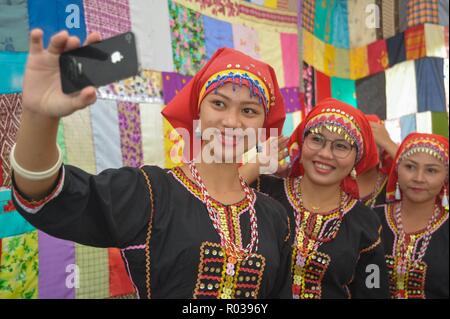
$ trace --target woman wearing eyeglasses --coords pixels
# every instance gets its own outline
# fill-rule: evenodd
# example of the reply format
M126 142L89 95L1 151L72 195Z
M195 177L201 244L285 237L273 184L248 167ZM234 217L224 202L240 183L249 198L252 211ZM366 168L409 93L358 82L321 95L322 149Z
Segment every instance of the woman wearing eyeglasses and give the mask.
M325 99L314 108L292 134L289 143L289 153L291 157L292 170L288 178L281 179L261 174L257 187L279 201L290 214L292 231L295 235L292 256L292 275L293 297L299 299L340 298L388 298L388 276L384 258L384 251L380 240L381 224L375 213L358 201L359 195L356 180L357 174L377 163L378 158L370 155L376 147L369 124L363 113L349 105L334 99Z
M371 147L365 154L371 161L364 167L364 171L356 171L357 175L356 181L357 181L359 193L359 200L369 207L372 208L386 204L386 190L387 180L398 145L393 142L379 117L375 114L365 115L371 127L374 140L371 145L375 143L378 147ZM279 163L275 175L281 177L286 177L289 172L289 164L283 161L289 154L286 148L290 139L282 136L278 140L275 148L275 141L266 144L274 149L268 153L275 153L273 150L277 152ZM261 186L261 178L260 174L266 174L260 171L261 165L259 160L248 163L240 168L240 170L248 182L256 181L253 186L259 190Z

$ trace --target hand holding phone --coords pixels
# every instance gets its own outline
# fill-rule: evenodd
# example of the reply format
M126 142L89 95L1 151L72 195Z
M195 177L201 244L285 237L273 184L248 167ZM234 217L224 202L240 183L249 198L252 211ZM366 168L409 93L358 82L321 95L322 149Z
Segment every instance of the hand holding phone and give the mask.
M59 58L62 91L67 94L79 91L86 87L91 86L98 87L130 77L138 74L138 63L135 36L132 32L127 32L102 41L62 53Z
M59 59L60 54L64 52L76 49L80 47L80 41L78 37L69 35L67 31L62 31L52 36L49 42L48 48L44 48L43 43L43 31L39 29L33 29L30 33L29 52L23 82L22 105L23 111L28 110L33 114L37 114L46 117L60 118L69 115L94 103L96 99L96 91L94 86L87 87L78 92L69 95L63 93L61 86ZM87 35L84 45L88 45L99 42L101 39L100 33L94 32Z

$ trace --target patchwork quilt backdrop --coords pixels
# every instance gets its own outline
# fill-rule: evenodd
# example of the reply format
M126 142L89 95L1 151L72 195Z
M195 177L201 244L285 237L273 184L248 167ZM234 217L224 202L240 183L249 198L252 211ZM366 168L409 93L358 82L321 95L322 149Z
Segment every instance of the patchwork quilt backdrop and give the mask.
M368 113L378 114L385 122L395 141L399 141L411 131L432 132L448 135L448 0L256 0L252 1L232 0L50 0L0 0L0 298L132 298L134 289L126 274L120 250L93 248L54 238L35 229L18 214L11 202L9 154L16 137L21 113L22 81L27 55L29 30L38 27L44 30L46 46L51 35L64 28L83 41L89 32L98 31L105 38L131 30L136 34L141 67L141 75L98 89L98 100L94 105L61 120L58 132L58 143L63 151L64 162L96 174L107 168L126 166L138 167L144 163L170 168L178 165L182 154L183 141L159 113L219 47L235 48L273 65L286 103L287 118L283 131L288 136L319 99L330 96L343 100Z

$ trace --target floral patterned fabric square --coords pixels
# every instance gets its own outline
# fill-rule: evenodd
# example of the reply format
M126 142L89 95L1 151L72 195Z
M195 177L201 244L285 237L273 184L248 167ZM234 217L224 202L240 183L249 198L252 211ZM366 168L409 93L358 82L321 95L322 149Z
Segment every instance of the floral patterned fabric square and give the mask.
M170 23L172 39L172 44L173 58L176 71L184 75L195 75L206 62L205 38L202 15L199 13L179 5L173 1L169 1L169 7Z
M0 299L36 299L38 296L38 235L37 230L23 235L10 237L2 239L2 251L0 263Z

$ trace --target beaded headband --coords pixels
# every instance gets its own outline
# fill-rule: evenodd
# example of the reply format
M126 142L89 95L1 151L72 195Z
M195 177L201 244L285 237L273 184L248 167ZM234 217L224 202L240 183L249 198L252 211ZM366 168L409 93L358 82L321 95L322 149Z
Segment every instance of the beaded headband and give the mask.
M419 153L425 153L430 155L434 157L440 161L444 163L444 165L448 166L449 157L448 150L440 143L436 140L432 138L424 138L420 137L422 138L413 139L406 144L404 150L399 158L397 164L402 160L414 154Z
M356 162L359 162L363 155L364 151L363 137L360 129L353 117L344 111L334 108L323 108L320 113L311 119L306 125L303 138L305 137L308 132L319 133L324 127L331 132L339 134L348 142L353 146L356 144L357 152L357 158Z
M271 104L274 104L275 97L272 97L272 103L269 103L269 91L267 87L260 77L248 71L239 69L228 69L216 73L209 78L205 83L202 88L200 92L199 99L199 106L207 91L212 88L217 89L222 86L226 83L230 82L234 85L239 85L241 88L243 84L249 87L251 97L255 96L259 96L259 103L262 103L265 109L265 114L267 114L269 110Z

